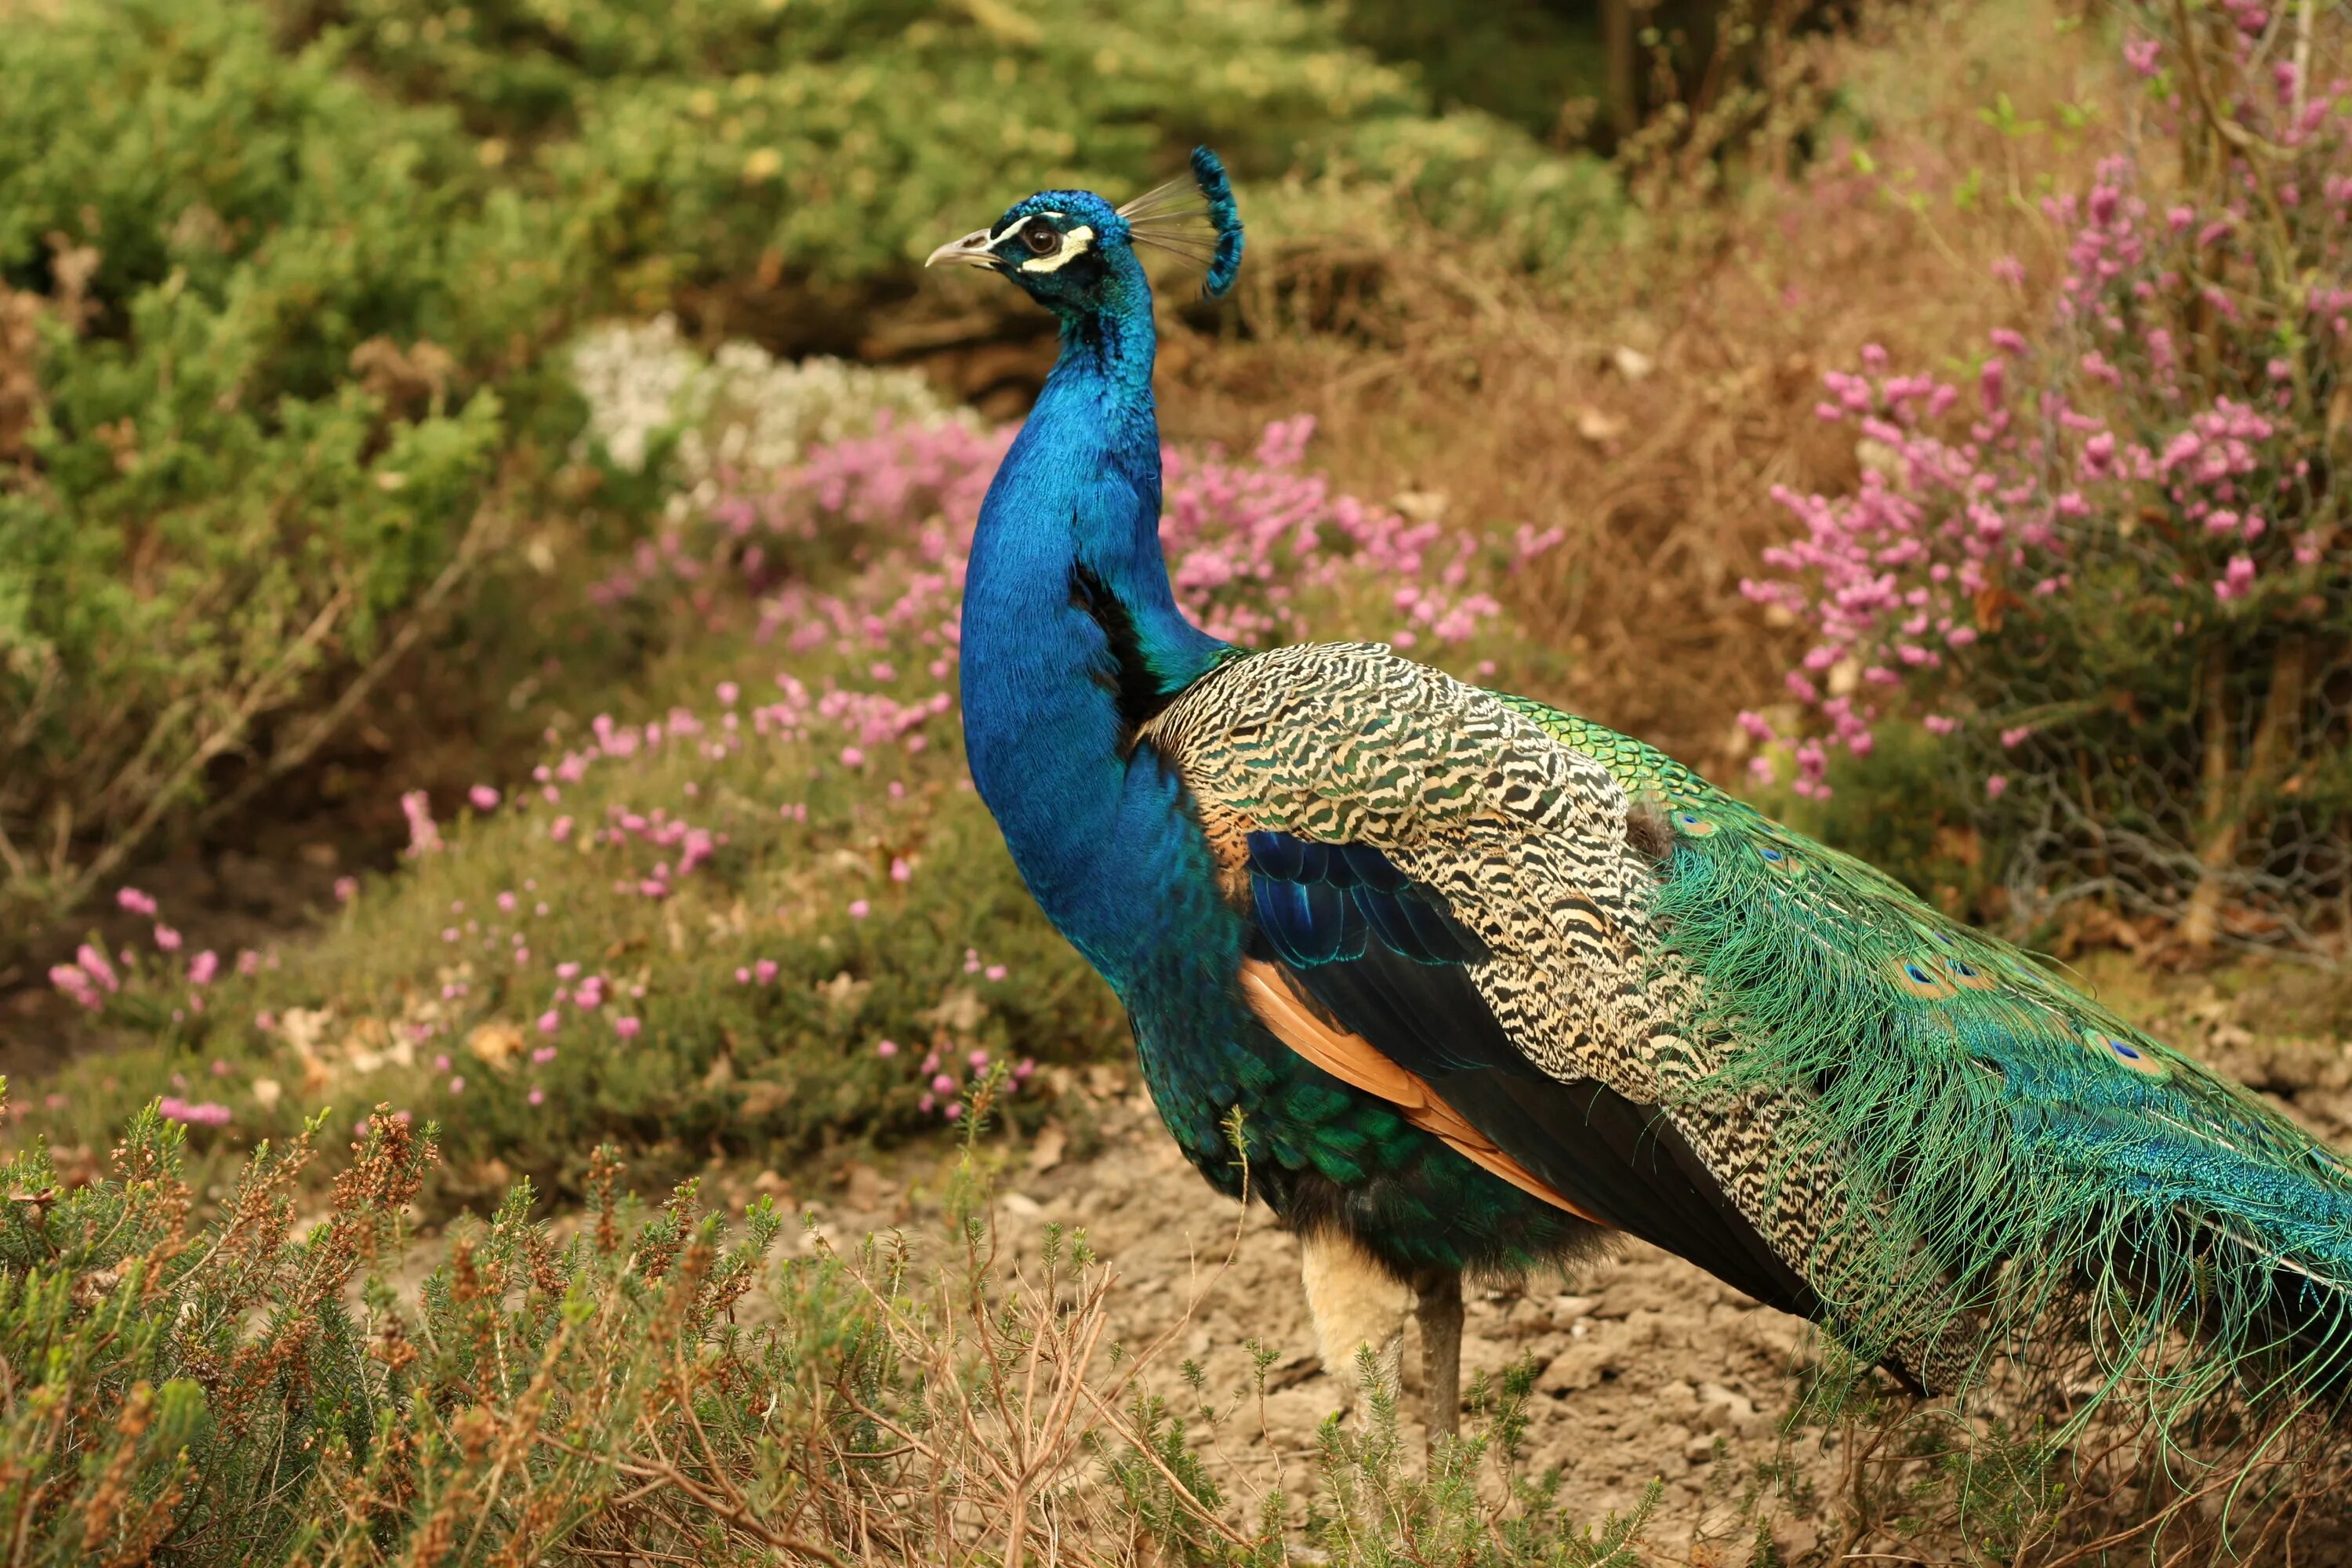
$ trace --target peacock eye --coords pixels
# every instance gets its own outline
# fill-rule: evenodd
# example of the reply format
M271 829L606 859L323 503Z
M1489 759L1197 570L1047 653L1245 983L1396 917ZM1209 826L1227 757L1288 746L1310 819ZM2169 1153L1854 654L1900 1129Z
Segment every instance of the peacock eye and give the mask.
M1021 242L1031 254L1037 257L1050 256L1059 249L1062 242L1062 235L1049 221L1041 216L1031 219L1020 232Z

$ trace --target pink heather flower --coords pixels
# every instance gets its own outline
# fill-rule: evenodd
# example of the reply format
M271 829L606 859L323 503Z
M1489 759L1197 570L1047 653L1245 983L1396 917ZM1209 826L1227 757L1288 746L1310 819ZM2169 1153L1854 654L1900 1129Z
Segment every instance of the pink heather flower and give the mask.
M951 1075L942 1072L938 1074L931 1079L930 1088L935 1093L945 1094L953 1092L958 1087L958 1080Z
M1996 259L1991 265L1990 271L1996 280L2013 286L2021 286L2025 280L2025 270L2021 261L2013 256L2004 256Z
M876 1050L877 1057L887 1059L896 1056L899 1048L897 1043L890 1039L886 1038L877 1042Z
M2034 732L2031 724L2002 730L2000 734L2000 743L2004 750L2012 749L2030 737Z
M2162 47L2158 39L2151 38L2127 40L2123 50L2127 65L2141 78L2154 78L2158 72L2158 59Z
M991 982L1001 982L1006 978L1008 971L1004 964L989 964L984 971L984 978Z
M990 1055L985 1049L975 1049L969 1053L967 1059L971 1067L976 1071L984 1071L989 1065Z
M756 961L752 967L753 975L757 983L763 985L772 984L778 975L780 965L774 961L763 958Z
M157 947L165 952L177 952L182 945L183 940L181 933L167 925L157 923L153 930L153 939Z
M452 1094L462 1094L466 1087L466 1079L461 1075L450 1077L447 1085L448 1091Z
M528 1092L526 1096L527 1103L535 1107L543 1103L545 1097L543 1089L534 1085Z
M536 1021L536 1026L543 1035L553 1036L559 1032L562 1025L562 1018L560 1013L551 1007L541 1015Z
M102 999L92 986L89 975L78 965L60 964L52 966L48 973L53 986L86 1009L96 1010L103 1006Z
M127 911L142 917L152 918L157 912L158 905L152 897L135 888L127 886L118 890L117 900L119 907Z
M1948 716L1937 714L1929 714L1922 720L1923 726L1931 733L1940 736L1948 736L1958 729L1958 721Z
M893 858L889 870L890 877L893 881L903 883L909 881L911 878L911 868L903 857Z
M556 964L555 973L558 978L568 982L577 977L581 970L581 965L576 962L566 961Z
M277 1026L277 1020L272 1011L265 1009L257 1012L254 1018L254 1023L257 1029L264 1033L274 1032Z
M855 768L861 767L866 760L866 754L860 747L854 745L844 746L839 754L839 760L845 767Z
M511 913L519 906L516 895L510 891L500 891L496 898L496 905L501 912Z
M737 683L731 680L722 680L716 686L716 694L719 701L724 706L732 708L740 699L740 688Z
M1017 1063L1013 1070L1013 1076L1017 1080L1024 1080L1034 1074L1037 1066L1034 1058L1024 1058Z
M356 896L359 887L358 879L351 875L337 878L333 884L333 893L338 902L348 902Z
M421 789L402 794L400 803L408 825L411 840L405 853L411 857L437 852L443 848L443 844L431 814L428 794Z
M190 1102L176 1096L162 1098L158 1104L158 1113L167 1119L188 1124L226 1126L233 1120L228 1107L214 1102Z
M1984 782L1985 794L1989 799L1996 800L2001 797L2009 786L2009 781L2005 775L1996 773L1988 776Z
M494 787L484 784L477 784L469 788L468 800L476 811L486 813L496 808L501 798L500 792Z
M190 962L188 977L193 985L203 986L211 984L218 971L220 962L213 950L205 950L196 954Z
M926 1092L919 1097L918 1102L918 1108L919 1111L928 1112L932 1110L936 1103L935 1096L929 1092Z
M748 966L738 966L734 972L734 978L736 983L740 984L749 984L751 981L751 972Z
M558 1047L551 1046L542 1046L532 1049L530 1058L534 1065L543 1065L556 1058L559 1053Z
M2226 566L2223 577L2215 581L2212 585L2217 600L2226 603L2247 596L2256 577L2256 568L2250 556L2241 553L2232 556Z
M965 1107L961 1101L954 1101L946 1106L942 1113L946 1120L952 1121L961 1119L964 1112Z
M623 1040L632 1040L639 1035L643 1026L640 1019L633 1016L619 1016L614 1018L614 1026L615 1034Z
M870 906L867 900L861 899L851 901L846 911L853 920L863 921L870 914Z
M549 838L558 844L568 842L573 831L574 820L570 815L557 816L551 824L549 829Z
M88 977L110 994L120 990L120 982L114 970L102 952L92 944L83 943L77 949L76 963Z

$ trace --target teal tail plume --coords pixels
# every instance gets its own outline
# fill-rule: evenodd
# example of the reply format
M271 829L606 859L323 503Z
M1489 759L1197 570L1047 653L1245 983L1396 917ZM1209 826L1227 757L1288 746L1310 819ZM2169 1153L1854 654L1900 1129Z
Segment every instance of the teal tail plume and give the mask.
M1990 1351L2059 1338L2091 1348L2105 1391L2130 1388L2168 1426L2219 1395L2340 1412L2352 1373L2352 1170L2342 1157L2238 1087L2137 1031L2006 945L1955 924L1870 867L1793 836L1724 796L1689 792L1666 804L1671 847L1656 913L1678 957L1706 982L1699 1025L1742 1042L1724 1077L1728 1086L1801 1086L1812 1098L1809 1158L1833 1160L1897 1223L1823 1243L1837 1259L1815 1276L1841 1321ZM1919 1306L1873 1300L1882 1281L1917 1276L1923 1264L1938 1280L1939 1323L1904 1322Z

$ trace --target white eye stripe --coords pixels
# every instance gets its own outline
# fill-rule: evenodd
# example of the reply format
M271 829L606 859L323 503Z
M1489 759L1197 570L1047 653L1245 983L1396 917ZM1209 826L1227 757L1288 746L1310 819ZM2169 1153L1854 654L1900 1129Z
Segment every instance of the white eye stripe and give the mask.
M1014 218L992 236L990 241L991 246L1001 243L1033 217L1041 216L1052 219L1058 219L1065 216L1058 212L1041 212Z
M1048 273L1057 270L1088 249L1095 232L1091 226L1083 225L1070 230L1065 235L1062 247L1054 254L1023 261L1019 265L1021 270L1037 273Z

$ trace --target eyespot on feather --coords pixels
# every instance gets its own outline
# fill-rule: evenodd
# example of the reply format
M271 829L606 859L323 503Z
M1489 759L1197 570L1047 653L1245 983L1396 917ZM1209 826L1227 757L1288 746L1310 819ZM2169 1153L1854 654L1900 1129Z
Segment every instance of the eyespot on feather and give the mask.
M1910 995L1927 1000L1946 1000L1957 994L1957 987L1939 973L1941 966L1924 956L1897 956L1886 960L1886 969L1897 985Z
M1983 991L1998 989L2000 984L1992 974L1956 954L1948 954L1945 961L1946 974L1954 984L1966 989Z
M1717 831L1717 823L1693 811L1675 811L1672 816L1673 826L1677 832L1691 837L1705 837Z
M2155 1079L2169 1077L2169 1068L2147 1047L2093 1026L2084 1026L2081 1037L2085 1044L2097 1053L2141 1075Z

